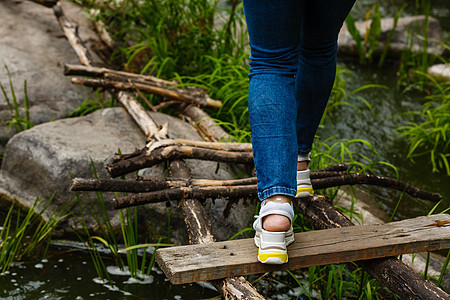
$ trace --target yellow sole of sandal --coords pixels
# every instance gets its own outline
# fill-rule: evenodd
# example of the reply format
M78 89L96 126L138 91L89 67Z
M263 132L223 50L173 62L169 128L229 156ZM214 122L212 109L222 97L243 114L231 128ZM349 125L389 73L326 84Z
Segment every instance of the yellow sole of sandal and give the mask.
M288 257L287 253L279 252L261 253L259 249L258 250L258 261L262 263L271 264L280 264L287 263L288 261Z
M301 197L312 196L314 192L312 187L308 187L306 188L299 188L298 187L297 192L295 197Z

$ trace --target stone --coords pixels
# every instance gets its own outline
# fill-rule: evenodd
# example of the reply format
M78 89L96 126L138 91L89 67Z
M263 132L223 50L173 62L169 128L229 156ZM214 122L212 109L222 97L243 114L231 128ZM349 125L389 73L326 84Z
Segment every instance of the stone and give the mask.
M393 38L389 46L389 50L388 55L398 57L405 50L409 49L415 53L423 51L423 41L416 35L423 35L425 16L419 15L399 18L395 30ZM438 20L430 16L428 19L428 40L429 44L427 50L428 54L441 55L445 50L440 43L443 41L441 28ZM355 41L348 30L347 25L345 22L338 36L339 53L350 55L359 55L359 50ZM388 38L394 26L394 18L381 18L381 33L378 48L373 55L380 55L387 46ZM355 22L356 27L360 33L363 41L366 34L370 27L371 20ZM410 34L414 32L413 44L410 46Z
M428 74L439 79L440 80L446 81L450 81L450 63L446 63L448 64L437 64L430 67L427 69Z
M94 178L91 162L95 167L99 178L111 178L103 165L105 159L117 152L130 153L145 146L145 138L138 127L123 108L109 108L100 110L86 116L59 120L39 125L15 135L8 142L0 174L0 199L9 201L13 199L25 207L31 207L37 197L48 199L53 196L52 204L44 216L48 219L52 211L69 204L80 217L76 204L71 202L76 198L75 193L69 191L70 177ZM240 202L233 205L228 218L224 217L224 211L227 206L227 200L217 198L214 205L207 201L206 211L211 217L211 222L218 240L223 240L249 225L254 213L254 207ZM167 235L168 222L166 202L148 205L139 209L139 216L144 228L143 235L156 232L154 237ZM233 171L227 164L220 164L218 169L216 162L193 160L188 160L187 163L191 170L194 178L221 179L234 179ZM150 113L157 124L169 123L169 137L196 140L202 140L196 131L179 119L160 113ZM187 244L187 234L182 215L175 202L172 201L170 223L172 240L179 244ZM119 225L119 212L112 209L110 203L113 193L102 193L114 228ZM60 235L70 234L73 229L80 229L80 224L70 215L60 226ZM165 171L162 166L156 166L139 172L142 176L163 176ZM85 209L89 229L98 227L92 212L97 209ZM93 201L99 201L95 193L88 193ZM85 203L89 202L86 193L82 193Z
M21 118L25 118L24 99L24 82L27 81L27 90L30 106L30 122L35 125L66 117L69 113L78 108L84 99L95 97L91 90L84 87L72 85L71 80L63 75L64 63L79 64L78 58L65 37L51 8L45 7L30 1L0 1L0 19L3 23L0 27L0 34L1 38L0 49L1 64L0 69L0 81L12 103L12 96L6 69L4 68L5 64L10 71L13 88L17 98ZM0 93L0 143L4 145L10 137L16 133L14 129L8 130L5 122L12 119L11 113L2 93ZM83 29L82 33L87 37L87 33ZM64 3L65 7L71 5Z

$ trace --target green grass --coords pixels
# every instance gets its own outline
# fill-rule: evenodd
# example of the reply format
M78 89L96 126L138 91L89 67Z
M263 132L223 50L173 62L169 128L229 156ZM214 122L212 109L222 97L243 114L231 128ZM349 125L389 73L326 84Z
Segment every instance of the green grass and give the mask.
M421 111L410 111L411 121L402 126L397 128L400 137L406 139L408 146L406 157L412 161L418 157L428 157L431 164L432 172L444 172L450 177L450 83L439 83L433 78L421 72L416 71L416 75L422 77L432 84L432 93L424 99L426 100Z
M115 106L115 100L112 96L110 99L105 99L105 95L99 92L101 91L95 89L95 93L96 97L94 98L88 98L84 99L80 106L69 114L68 117L77 117L86 115L100 109L111 107Z
M12 81L10 72L7 66L5 64L4 66L6 70L9 82L10 91L11 95L9 96L6 91L3 85L0 82L0 87L1 91L10 111L11 119L5 122L7 125L8 129L13 127L16 133L20 132L24 130L34 127L30 120L29 107L29 100L27 90L27 80L24 81L24 98L23 103L25 114L25 119L21 116L19 108L19 100L16 95Z
M51 234L53 230L61 220L68 216L64 214L65 208L53 212L47 222L43 219L42 215L48 208L51 203L52 199L45 202L37 198L31 207L25 212L15 204L11 205L2 226L0 230L0 274L7 272L13 263L21 261L25 258L35 255L38 250L42 250L43 245L50 242ZM39 207L42 207L39 211Z
M155 252L158 247L171 246L171 244L165 243L171 239L165 236L158 236L155 231L153 237L158 242L154 243L147 243L139 244L139 234L141 230L138 222L140 213L149 212L147 218L152 218L151 211L141 210L137 207L132 209L128 208L124 209L118 211L120 224L114 225L109 215L106 202L103 193L99 192L95 192L95 198L93 198L87 193L81 194L76 192L76 201L78 205L79 216L73 211L69 212L78 222L81 227L81 231L75 233L84 244L89 251L91 258L99 278L103 280L111 280L108 273L105 258L111 258L115 265L122 270L128 269L132 278L139 279L145 278L145 275L149 275L154 264L154 259ZM86 212L89 212L89 217L93 218L97 226L94 234L92 228L88 225ZM103 244L109 251L108 255L103 254L97 249ZM94 163L91 161L94 178L98 178L97 172ZM154 249L153 254L150 255L150 259L147 264L148 256L147 250L151 247ZM170 236L170 221L169 222L169 231L168 235ZM143 248L143 251L138 251L139 248ZM167 217L170 219L170 213Z

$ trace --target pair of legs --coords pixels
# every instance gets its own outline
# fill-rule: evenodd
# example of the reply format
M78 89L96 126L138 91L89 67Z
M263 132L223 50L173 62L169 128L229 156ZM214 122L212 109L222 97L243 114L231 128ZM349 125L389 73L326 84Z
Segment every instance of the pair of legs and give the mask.
M297 164L297 158L310 152L315 134L327 103L334 81L336 69L337 36L341 27L355 0L244 0L244 8L250 40L251 52L249 98L249 110L254 158L258 182L258 197L268 202L278 198L283 202L290 203L297 191L296 176L297 168L301 170L306 168L306 162ZM283 215L267 215L264 220L263 229L271 231L283 231L290 226L290 220Z

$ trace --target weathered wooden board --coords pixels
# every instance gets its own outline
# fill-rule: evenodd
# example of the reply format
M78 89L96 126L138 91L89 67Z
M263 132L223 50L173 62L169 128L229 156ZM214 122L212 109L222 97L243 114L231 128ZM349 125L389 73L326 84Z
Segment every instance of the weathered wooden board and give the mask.
M276 270L295 269L305 267L339 263L428 251L450 248L450 214L441 214L411 219L380 225L355 226L306 232L295 234L295 242L288 247L289 263L281 265L268 265L259 263L256 258L257 250L252 239L248 239L157 249L156 261L172 283L177 284L216 279L234 276L268 272Z

